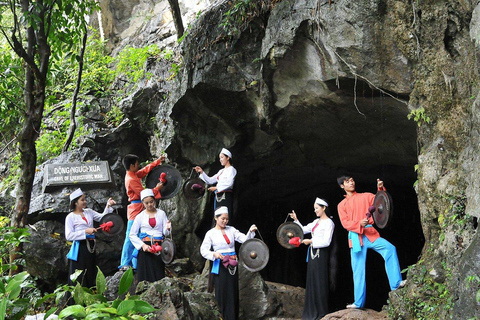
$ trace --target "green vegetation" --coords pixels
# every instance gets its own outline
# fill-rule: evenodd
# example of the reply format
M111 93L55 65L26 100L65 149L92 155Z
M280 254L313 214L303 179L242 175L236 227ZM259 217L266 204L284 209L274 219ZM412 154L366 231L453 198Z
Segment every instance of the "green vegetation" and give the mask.
M77 282L77 286L61 285L52 293L42 295L36 287L35 280L25 271L9 277L9 272L24 264L23 258L18 259L12 263L8 262L10 249L28 241L29 233L27 229L8 227L9 219L5 217L0 217L0 320L8 319L13 320L22 319L26 314L41 311L46 312L45 318L54 313L59 314L60 320L69 317L75 319L144 319L140 314L152 313L156 310L148 303L140 300L137 296L131 296L127 293L134 280L132 268L125 272L120 281L118 291L120 296L126 294L125 298L108 302L104 295L106 288L106 280L102 272L98 270L95 288L83 288ZM68 296L74 300L75 305L66 306ZM74 281L82 271L78 270L72 277Z
M442 319L444 314L454 307L454 297L451 293L446 283L452 278L452 274L451 269L446 266L446 263L442 262L440 272L444 273L445 277L445 281L441 282L437 282L431 274L431 270L427 268L423 260L414 265L410 266L401 272L408 272L410 281L415 283L417 290L408 292L404 297L405 305L408 310L396 310L391 305L389 308L389 318L394 318L401 314L407 313L415 319L421 320Z
M416 109L411 111L407 116L407 117L409 120L413 118L413 119L417 124L419 128L422 124L426 124L430 123L430 117L427 116L423 107Z
M148 79L153 75L145 73L145 65L148 59L162 57L168 60L172 60L174 54L172 50L160 52L156 44L140 48L127 47L122 50L114 57L110 56L106 50L105 43L101 41L96 31L91 28L86 48L81 88L79 96L79 105L89 109L87 96L101 97L118 97L114 100L118 101L130 92L116 91L112 86L116 78L120 78L130 86L122 85L123 88L128 87L133 91L135 83L144 78ZM39 137L35 143L37 151L37 163L42 163L60 154L70 125L70 111L72 103L71 99L76 85L76 76L78 72L78 56L70 51L60 51L55 54L49 72L44 114L45 120L41 125ZM0 140L5 145L11 140L9 147L12 152L16 147L15 138L18 134L21 126L17 125L23 120L24 100L18 98L23 96L23 88L24 76L20 60L6 43L0 42L0 107ZM12 188L20 176L20 156L8 157L7 172L1 180L0 189ZM104 114L104 122L110 126L118 126L125 117L120 107L114 105L109 111ZM77 117L77 127L72 144L73 148L77 147L81 137L89 134L82 117ZM173 78L180 68L180 64L173 64L171 72Z
M247 25L251 21L256 17L260 16L264 2L252 0L235 0L231 2L231 8L223 14L223 19L220 25L229 37L237 36ZM277 2L273 1L271 5Z

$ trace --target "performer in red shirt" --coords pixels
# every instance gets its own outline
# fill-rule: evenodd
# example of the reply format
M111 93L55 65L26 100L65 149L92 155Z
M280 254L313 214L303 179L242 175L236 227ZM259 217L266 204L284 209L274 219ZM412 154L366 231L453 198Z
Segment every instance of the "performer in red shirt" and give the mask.
M405 285L405 281L402 281L401 272L395 246L380 236L377 230L373 227L374 221L373 217L367 217L368 208L373 205L375 195L371 193L357 193L355 190L355 180L350 176L347 175L337 178L338 185L346 192L345 199L338 204L338 214L343 227L349 232L348 238L351 256L351 264L353 273L354 287L354 303L347 305L347 308L362 308L365 303L366 294L365 269L367 250L372 249L381 254L385 261L385 266L391 290L394 290ZM382 180L377 179L377 184L378 190L385 190Z
M135 249L129 238L129 234L135 218L143 209L143 204L141 203L140 194L144 188L141 181L151 170L162 163L166 158L163 156L141 169L139 168L138 156L131 154L127 154L122 161L126 170L125 183L126 192L130 203L127 208L127 218L128 220L124 245L122 250L121 263L118 269L125 270L132 266L136 270L136 259L132 256ZM160 190L163 188L163 185L160 181L152 190L156 200L161 198Z

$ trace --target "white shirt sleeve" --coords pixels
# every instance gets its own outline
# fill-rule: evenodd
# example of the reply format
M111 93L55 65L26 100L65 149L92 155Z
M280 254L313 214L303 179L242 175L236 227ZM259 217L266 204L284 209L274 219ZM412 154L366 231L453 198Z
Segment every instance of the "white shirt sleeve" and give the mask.
M214 252L212 249L213 243L211 235L212 235L212 232L210 232L211 230L207 232L203 241L200 247L200 252L203 257L208 260L214 261L215 260L214 256Z
M242 233L238 230L232 227L231 226L232 232L233 232L235 241L240 242L238 243L243 243L247 240L255 237L255 232L248 232L247 235L246 235Z
M163 213L163 217L162 221L163 231L162 229L163 235L164 237L170 235L171 230L168 230L167 228L167 224L168 220L167 216L165 212L161 211Z
M217 182L217 178L219 174L220 174L223 169L218 172L218 173L211 177L208 176L204 171L200 174L200 178L208 184L216 184Z
M111 207L106 206L103 212L104 213L99 213L93 210L88 208L84 209L84 211L89 210L92 215L94 220L98 222L102 219L105 214L113 212L113 208Z
M306 234L311 233L312 229L316 223L316 219L315 221L311 223L306 226L303 226L298 219L296 219L298 220L293 222L295 223L301 227L305 235Z
M130 230L129 237L130 240L134 246L137 250L141 250L141 249L143 245L143 241L138 237L139 229L140 231L141 221L143 217L144 213L143 211L135 217L133 224Z

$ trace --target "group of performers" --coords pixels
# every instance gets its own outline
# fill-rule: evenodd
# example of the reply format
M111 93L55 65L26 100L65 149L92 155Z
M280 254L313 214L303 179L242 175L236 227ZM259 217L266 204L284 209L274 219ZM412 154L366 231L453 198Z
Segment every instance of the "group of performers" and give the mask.
M252 225L246 235L228 224L233 205L233 187L237 170L231 165L232 153L224 147L219 154L219 161L224 168L212 177L206 175L201 166L194 167L201 179L211 186L208 190L215 193L214 211L215 226L206 233L200 248L201 255L206 259L212 261L211 276L215 290L215 297L224 320L238 319L239 308L238 279L237 267L238 261L235 249L235 241L241 243L255 236L256 226ZM128 155L122 160L126 170L125 185L130 204L127 210L128 223L126 236L122 254L120 269L132 267L137 270L137 281L157 281L165 276L164 264L156 249L171 231L171 224L164 211L156 208L156 199L160 199L163 183L158 183L154 189L144 189L141 180L156 166L162 163L164 156L140 170L137 156ZM349 233L348 238L350 250L354 285L354 301L346 308L362 308L365 303L366 290L365 279L365 267L367 250L372 249L381 254L385 261L385 266L391 290L401 287L406 283L401 276L399 263L395 247L385 239L381 238L377 230L373 227L374 219L365 215L375 198L373 193L356 193L355 182L351 176L341 176L336 180L345 193L345 198L338 205L337 210L342 225ZM316 198L313 205L316 219L303 227L294 210L288 215L300 226L305 234L311 233L311 239L303 239L302 244L309 246L307 257L307 273L304 309L302 319L319 319L328 314L329 269L329 248L332 242L335 225L328 215L328 203L320 198ZM99 221L103 215L87 208L85 198L80 188L70 195L72 212L66 217L65 232L66 239L74 242L68 256L69 262L69 275L77 269L84 270L79 281L87 286L94 286L96 270L95 264L93 220ZM112 211L111 206L116 203L110 198L103 214ZM385 190L383 182L377 179L378 190ZM134 259L138 250L138 262Z

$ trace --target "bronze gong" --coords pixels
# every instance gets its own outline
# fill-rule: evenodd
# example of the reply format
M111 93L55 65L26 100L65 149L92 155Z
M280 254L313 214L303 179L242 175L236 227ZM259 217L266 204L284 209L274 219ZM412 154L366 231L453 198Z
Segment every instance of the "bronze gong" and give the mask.
M160 192L161 194L161 200L171 198L175 196L182 188L182 178L180 172L174 167L168 164L162 164L152 169L146 178L146 187L151 189L155 187L160 181L159 180L161 173L165 172L167 181Z
M276 235L279 244L288 249L292 249L297 247L291 244L290 245L289 240L294 237L299 237L300 239L300 243L304 238L304 234L302 229L300 226L293 222L285 222L278 227Z
M253 238L249 239L242 244L239 250L239 254L240 262L244 265L246 269L252 272L256 272L262 270L267 264L269 260L269 250L267 246L263 241L258 239Z
M385 191L379 190L376 194L374 201L374 205L376 209L373 213L374 220L378 228L382 229L388 226L391 221L393 217L393 206L391 198L389 194Z
M205 193L206 187L206 185L204 181L197 177L196 177L188 179L184 184L183 187L183 193L186 198L190 200L196 200L202 198Z
M175 254L176 250L173 240L167 238L165 239L164 239L161 245L162 246L161 257L164 263L166 264L170 264L174 259Z
M103 216L100 221L100 225L107 222L112 221L114 226L110 227L110 228L108 232L101 229L99 231L106 235L111 236L113 236L121 233L124 229L124 225L125 225L123 220L118 214L112 213L108 213Z

